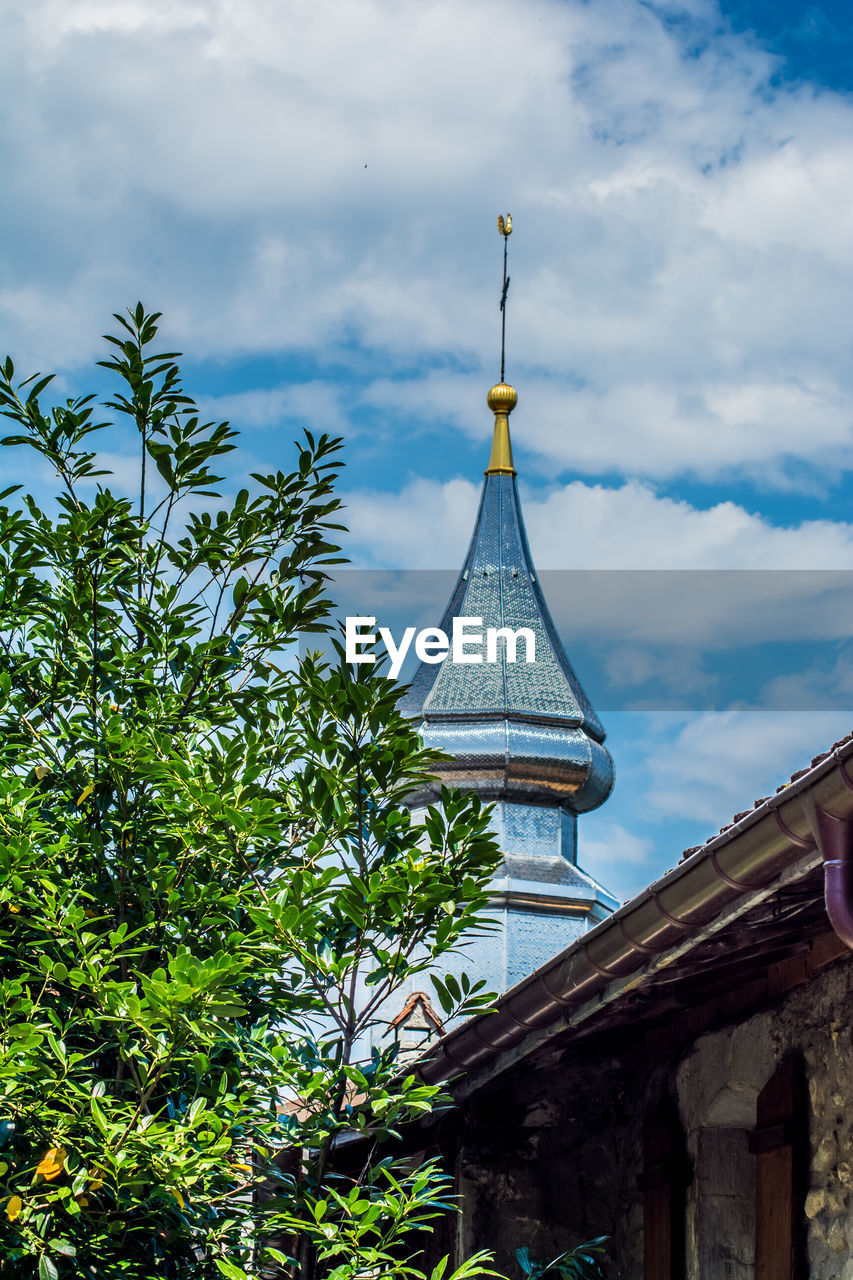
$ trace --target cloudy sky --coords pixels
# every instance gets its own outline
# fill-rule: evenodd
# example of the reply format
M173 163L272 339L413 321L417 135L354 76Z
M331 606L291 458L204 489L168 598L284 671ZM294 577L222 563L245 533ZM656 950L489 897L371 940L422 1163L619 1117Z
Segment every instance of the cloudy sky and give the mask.
M512 433L533 553L542 570L849 570L851 566L853 201L853 21L847 0L524 0L28 0L2 0L0 343L23 371L57 369L68 391L89 389L110 313L138 300L165 313L166 340L185 352L189 386L209 411L244 429L241 471L287 458L298 426L332 430L346 437L349 555L373 568L453 569L463 558L492 427L483 397L498 373L500 252L496 213L513 212L507 375L520 392ZM615 710L606 717L619 780L611 802L582 823L582 860L620 895L630 893L852 726L853 690L840 627L831 627L831 645L814 670L790 672L800 694L786 705L779 674L743 708L693 704L680 711ZM799 577L790 616L808 615L813 607ZM608 630L601 649L620 655Z

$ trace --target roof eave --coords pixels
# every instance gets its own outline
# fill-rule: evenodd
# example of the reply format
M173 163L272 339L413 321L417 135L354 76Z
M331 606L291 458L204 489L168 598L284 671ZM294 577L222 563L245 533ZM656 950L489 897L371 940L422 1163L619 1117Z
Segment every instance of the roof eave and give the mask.
M418 1073L427 1084L462 1076L454 1091L460 1096L473 1091L569 1027L588 1024L602 1008L628 989L641 986L645 980L788 881L802 876L822 862L809 819L817 808L845 818L853 816L853 779L844 764L853 757L853 739L847 739L810 769L727 828L499 999L492 1013L468 1020L441 1040L418 1064Z

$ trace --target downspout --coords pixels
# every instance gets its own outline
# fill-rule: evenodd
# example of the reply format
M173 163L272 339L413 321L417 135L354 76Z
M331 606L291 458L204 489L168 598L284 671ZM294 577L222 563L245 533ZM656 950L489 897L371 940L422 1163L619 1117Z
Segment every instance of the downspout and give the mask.
M806 800L804 806L817 846L824 860L824 892L827 915L835 933L847 947L853 949L853 820L848 817L839 817ZM840 762L840 775L846 787L853 791L853 784L847 774L844 762Z

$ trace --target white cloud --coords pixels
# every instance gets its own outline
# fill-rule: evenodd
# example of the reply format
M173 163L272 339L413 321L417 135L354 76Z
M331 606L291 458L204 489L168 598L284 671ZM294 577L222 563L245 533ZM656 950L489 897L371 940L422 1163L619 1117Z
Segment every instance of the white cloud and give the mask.
M600 825L594 838L584 839L583 843L584 859L584 868L595 876L600 869L615 863L635 865L646 863L653 852L653 843L648 837L642 836L628 830L620 823L611 822Z
M343 519L350 531L347 541L347 553L356 565L375 565L396 569L450 569L460 566L472 530L479 494L479 486L462 478L440 483L415 477L399 492L394 494L366 491L352 491L344 495Z
M655 494L650 487L633 482L609 489L576 482L543 496L528 493L524 504L533 557L552 616L598 709L726 706L810 710L851 705L853 682L849 638L853 632L853 527L821 520L780 528L729 502L705 510ZM433 626L446 606L473 527L480 486L459 479L443 484L416 478L394 495L355 491L345 496L345 520L351 532L343 547L357 567L410 571L383 575L355 574L348 584L362 612Z
M679 863L684 847L700 844L739 813L750 810L756 800L768 795L853 728L851 713L839 711L788 713L756 712L622 714L607 717L612 732L608 743L615 760L617 785L603 809L581 817L579 829L579 863L621 899L629 897Z
M533 373L522 383L519 407L511 420L515 447L528 461L525 471L539 478L564 469L593 475L616 471L646 478L669 477L688 472L707 480L740 472L765 486L809 488L797 459L806 458L810 464L849 466L853 461L853 413L848 398L834 383L731 380L698 376L688 385L679 373L678 380L623 380L604 388L573 386L565 377ZM364 391L361 402L423 423L450 423L472 438L485 441L491 431L490 416L482 411L486 388L482 375L435 372L414 380L378 379Z
M217 397L199 396L197 402L199 412L207 417L228 420L239 428L271 429L284 423L294 422L311 430L340 434L347 430L349 423L342 405L340 388L331 382L313 380L309 382L285 384L264 390L250 390Z
M788 780L792 770L806 766L813 755L823 751L853 728L850 711L837 710L819 713L743 712L732 711L697 715L688 718L672 733L673 718L650 719L644 766L648 779L646 798L650 814L720 825L737 811L752 807L754 800L768 794Z
M611 892L624 899L636 893L656 875L660 855L653 838L627 829L621 822L608 820L606 813L592 823L589 835L586 828L589 818L584 818L579 825L579 863L584 870Z
M782 710L793 707L831 709L842 707L853 707L853 667L848 631L844 638L848 643L828 646L823 663L806 665L786 675L780 675L768 680L762 692L762 701L767 707Z
M545 494L523 490L523 510L535 563L540 571L561 569L676 570L848 570L853 563L853 525L823 519L780 527L728 500L704 509L657 493L652 486L634 481L611 487L576 481ZM345 498L352 543L350 553L370 563L396 568L453 568L461 564L476 514L480 485L459 478L445 483L415 477L397 493L351 491Z
M430 0L413 7L380 0L302 4L292 0L33 0L10 15L3 32L6 284L0 300L4 340L28 366L74 365L90 355L110 312L140 295L167 312L169 336L198 356L304 349L352 366L362 383L385 377L366 397L414 413L442 385L447 426L482 434L481 398L494 364L497 340L495 212L509 207L515 216L509 322L510 370L519 385L524 438L544 471L718 476L740 467L772 484L804 484L797 462L833 469L853 466L846 339L853 256L845 212L853 200L853 103L839 95L769 85L776 64L751 37L729 34L710 0L669 6L682 20L668 24L638 0L598 0L595 5L548 0ZM432 359L472 373L391 393L395 378ZM466 410L447 389L470 386ZM360 400L356 391L340 410L351 417Z

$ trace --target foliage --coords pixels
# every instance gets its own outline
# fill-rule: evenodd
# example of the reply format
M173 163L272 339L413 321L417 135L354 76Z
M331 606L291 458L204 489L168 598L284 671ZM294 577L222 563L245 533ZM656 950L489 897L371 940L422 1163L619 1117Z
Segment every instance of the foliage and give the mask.
M558 1276L563 1280L600 1280L604 1275L603 1261L605 1253L604 1245L608 1237L602 1236L590 1240L562 1253L548 1262L532 1260L528 1247L519 1248L515 1253L525 1280L540 1280L549 1275Z
M497 852L477 799L450 792L418 822L403 802L435 763L398 712L393 684L334 660L288 658L297 635L327 626L327 566L336 560L336 440L304 434L294 471L259 474L227 504L215 493L222 461L236 440L228 424L204 422L183 390L175 354L154 351L158 319L140 306L123 318L104 365L122 388L101 410L91 394L43 410L46 376L15 386L11 359L1 368L0 406L16 428L6 442L34 450L37 477L56 473L62 490L51 504L0 493L0 624L0 1274L9 1277L242 1277L247 1274L418 1276L405 1235L446 1210L444 1179L432 1165L413 1171L386 1157L347 1179L330 1167L332 1144L348 1132L381 1139L440 1101L439 1092L400 1070L391 1049L359 1062L359 1046L382 1000L453 946L481 917ZM98 455L118 423L137 436L138 487L126 494ZM469 986L445 991L449 1012L475 1012L487 997ZM464 1264L457 1277L483 1273L479 1257Z

